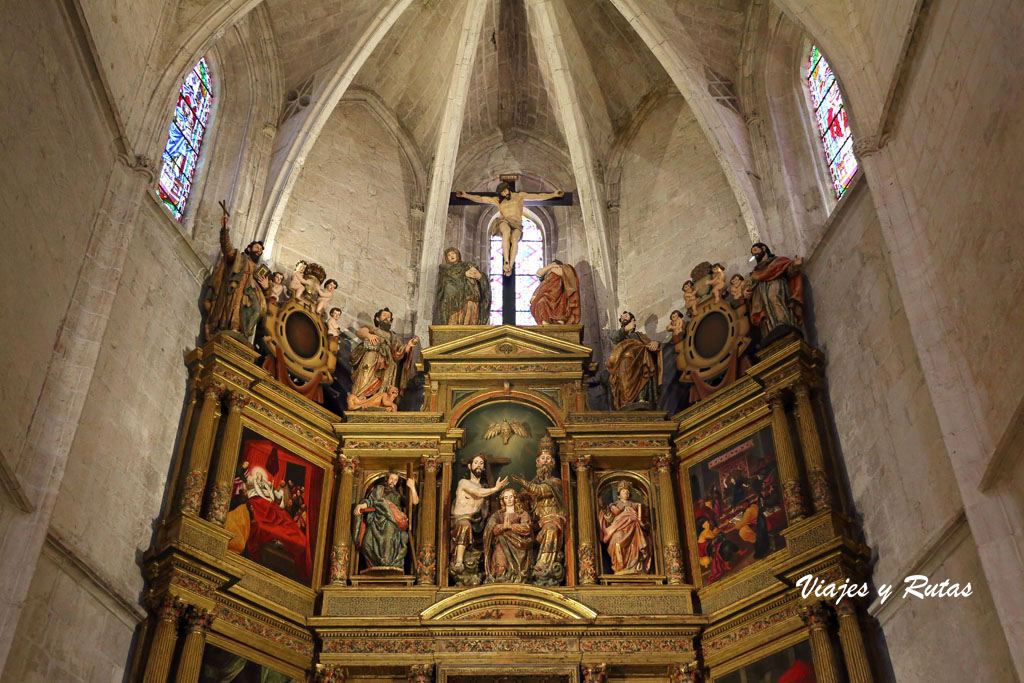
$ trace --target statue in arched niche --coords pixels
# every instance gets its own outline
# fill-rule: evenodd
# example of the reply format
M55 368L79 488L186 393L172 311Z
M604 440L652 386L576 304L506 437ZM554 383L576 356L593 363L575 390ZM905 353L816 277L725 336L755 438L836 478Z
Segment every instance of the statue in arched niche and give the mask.
M621 480L615 485L616 499L601 509L599 519L601 537L611 562L613 573L617 575L636 574L645 574L650 573L652 554L650 510L641 502L632 500L633 488L628 480Z

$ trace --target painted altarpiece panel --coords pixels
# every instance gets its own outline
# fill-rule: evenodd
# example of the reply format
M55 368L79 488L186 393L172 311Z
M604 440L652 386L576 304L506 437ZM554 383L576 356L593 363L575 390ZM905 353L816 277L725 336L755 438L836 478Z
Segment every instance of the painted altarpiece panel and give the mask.
M224 641L223 648L208 642L203 651L203 656L200 668L198 683L300 683L306 677L296 678L258 661L253 660L264 658L256 651L240 654L233 652L230 645ZM238 648L248 650L250 648Z
M686 508L689 512L687 532L694 575L702 586L707 586L734 575L786 546L781 532L789 525L782 502L782 494L771 427L763 420L745 428L725 445L719 447L687 468Z
M727 674L717 675L713 678L713 683L818 683L814 671L811 649L808 641L804 640L761 658Z
M256 431L256 425L247 425L243 431L225 529L233 534L228 544L229 550L277 574L312 588L319 564L318 551L323 546L321 510L325 508L329 491L325 486L325 470L289 448Z

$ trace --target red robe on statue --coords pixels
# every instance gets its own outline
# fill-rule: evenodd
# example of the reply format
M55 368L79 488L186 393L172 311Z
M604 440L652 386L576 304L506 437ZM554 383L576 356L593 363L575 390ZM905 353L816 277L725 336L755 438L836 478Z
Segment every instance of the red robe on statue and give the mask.
M556 264L557 268L550 271L546 274L531 299L530 306L531 313L538 324L552 323L579 324L580 318L579 280L576 272L572 266L565 264ZM560 275L558 269L562 270Z

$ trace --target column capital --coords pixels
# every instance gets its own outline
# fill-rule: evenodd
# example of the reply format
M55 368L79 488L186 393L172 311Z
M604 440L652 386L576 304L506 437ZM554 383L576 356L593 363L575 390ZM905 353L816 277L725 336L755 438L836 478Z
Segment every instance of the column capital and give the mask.
M655 467L659 472L670 472L672 468L674 460L673 456L669 453L665 453L656 456L654 462Z
M436 474L440 466L440 457L435 454L422 454L421 459L425 473L432 473Z
M211 610L192 605L188 605L185 610L184 618L185 626L188 631L193 631L203 633L209 630L215 618Z
M803 606L800 611L800 615L805 625L812 630L824 630L829 627L832 610L830 606L822 602L818 602L813 604Z
M176 596L168 594L161 596L151 596L148 601L151 612L159 619L178 622L187 606Z
M411 666L407 676L408 683L433 683L434 677L434 666L431 664L417 664Z
M339 466L342 471L349 474L354 474L355 470L358 468L359 460L358 456L342 454L341 453L338 457Z
M217 379L207 379L201 383L201 387L203 395L213 400L219 399L224 389L223 385Z
M605 663L597 664L581 664L582 683L607 683L607 667Z
M589 454L577 454L573 460L576 471L582 473L590 470L592 461L592 456Z
M347 671L344 667L336 665L331 665L317 664L314 679L315 683L345 683L347 676Z
M706 679L706 669L694 660L685 664L669 665L669 679L670 683L703 683Z
M236 392L228 392L226 398L229 411L233 413L239 413L246 404L248 397L243 393L235 391Z

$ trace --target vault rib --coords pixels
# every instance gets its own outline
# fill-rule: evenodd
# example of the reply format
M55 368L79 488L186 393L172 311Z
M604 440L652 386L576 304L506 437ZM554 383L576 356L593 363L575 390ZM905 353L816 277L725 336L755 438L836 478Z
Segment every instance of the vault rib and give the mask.
M753 179L754 167L749 135L742 119L736 114L725 112L713 102L707 91L704 62L699 50L667 4L660 8L647 0L610 0L619 12L624 16L661 64L687 102L711 145L739 206L752 241L758 241L765 230L766 224L758 191ZM729 123L724 116L740 119Z
M331 75L319 86L315 86L314 101L308 108L284 122L277 132L268 175L266 199L261 219L261 231L268 253L272 248L280 222L306 158L335 109L359 71L384 37L413 0L388 0L349 52L331 69L325 70Z
M433 157L424 221L415 312L415 328L418 334L425 339L432 317L437 271L441 258L450 195L470 81L484 17L490 0L467 0L467 7L445 100L444 111Z
M548 90L553 96L553 107L569 150L572 170L577 183L577 191L582 212L587 245L587 253L594 276L594 295L599 303L600 326L607 329L615 319L618 308L617 291L611 270L609 242L605 222L600 180L597 176L595 160L584 116L564 43L558 14L568 17L563 0L527 0L527 12L542 74Z

